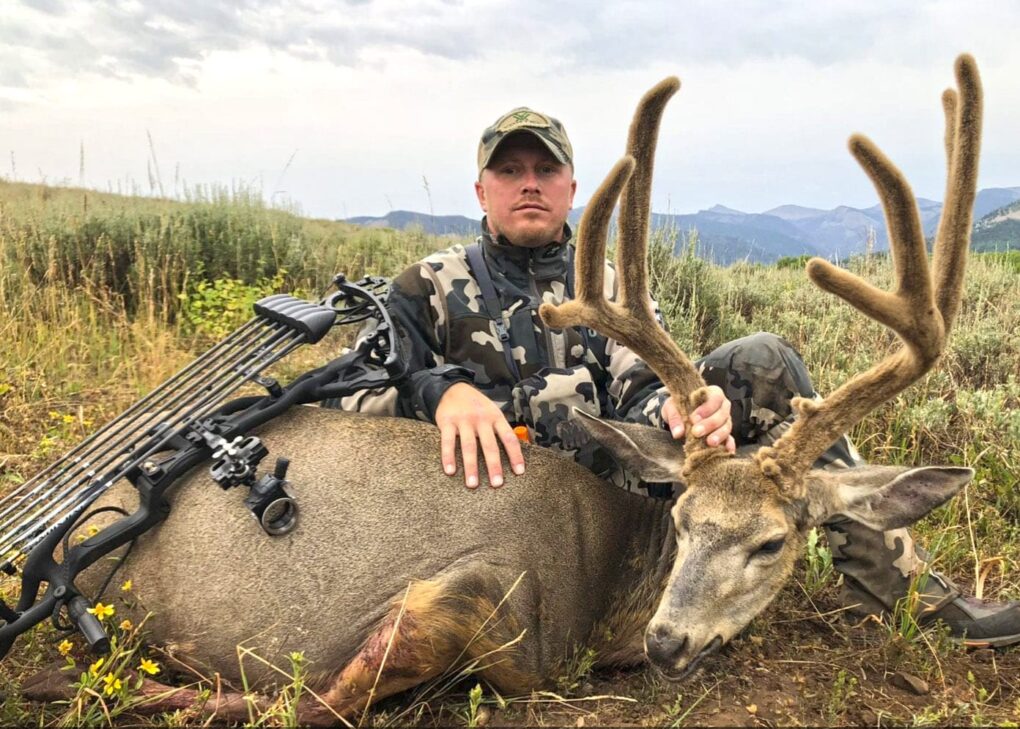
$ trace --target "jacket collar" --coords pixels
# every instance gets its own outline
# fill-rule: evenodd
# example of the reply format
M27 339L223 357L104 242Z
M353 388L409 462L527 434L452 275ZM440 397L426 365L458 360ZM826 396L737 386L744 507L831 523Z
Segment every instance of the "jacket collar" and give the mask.
M542 281L565 278L568 263L567 254L568 246L572 244L572 231L568 224L564 224L563 242L551 242L543 246L532 248L515 246L503 236L493 237L487 226L487 219L483 217L481 224L482 230L480 241L487 260L492 268L511 278L516 278L530 271L536 281Z

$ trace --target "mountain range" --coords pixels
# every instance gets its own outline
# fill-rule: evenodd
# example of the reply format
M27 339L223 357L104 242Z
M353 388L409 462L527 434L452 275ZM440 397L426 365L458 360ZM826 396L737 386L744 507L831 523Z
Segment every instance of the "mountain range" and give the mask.
M692 228L698 231L698 254L724 266L739 260L769 263L786 256L817 255L834 261L865 252L870 237L874 252L888 250L888 242L883 212L880 204L864 209L844 206L826 210L787 204L759 213L747 213L720 205L691 214L651 214L652 229L666 229L684 233ZM977 193L974 210L975 228L972 244L975 250L1020 249L1020 187L982 189ZM407 211L393 211L382 217L348 217L347 222L364 226L401 229L417 226L429 234L440 235L474 236L479 231L479 220L461 216L437 216ZM925 236L933 236L943 207L940 202L919 198L918 204ZM575 229L584 209L572 210L569 219ZM685 236L679 234L677 246L684 245Z

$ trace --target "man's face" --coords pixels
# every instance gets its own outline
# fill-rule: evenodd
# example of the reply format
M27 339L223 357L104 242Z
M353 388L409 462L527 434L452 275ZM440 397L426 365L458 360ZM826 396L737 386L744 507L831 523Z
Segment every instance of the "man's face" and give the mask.
M514 246L535 247L562 240L563 228L571 207L576 186L571 167L560 163L538 139L527 133L519 133L509 137L501 144L475 186L480 206L487 216L488 226L493 234L502 235Z

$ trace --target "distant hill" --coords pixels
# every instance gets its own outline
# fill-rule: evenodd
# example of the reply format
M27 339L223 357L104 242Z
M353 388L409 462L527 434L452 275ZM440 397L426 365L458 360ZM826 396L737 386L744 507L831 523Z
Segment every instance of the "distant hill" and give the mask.
M409 211L398 210L392 211L382 217L361 216L346 219L346 222L369 227L391 228L397 230L404 230L411 227L419 227L428 235L447 235L466 236L475 235L479 232L480 219L472 219L464 216L454 215L439 216Z
M787 256L816 255L835 260L864 252L870 235L874 235L874 251L888 250L884 216L880 205L862 209L845 206L824 210L788 204L760 213L747 213L720 205L691 214L652 214L651 224L654 229L673 228L681 233L695 227L699 234L699 255L725 266L739 260L768 263ZM976 195L974 219L979 222L975 229L974 245L976 250L1001 250L1008 247L1020 248L1020 212L1010 206L1020 202L1020 187L982 189ZM435 216L405 211L394 211L383 217L348 218L347 222L374 227L388 227L401 230L414 225L433 235L474 236L478 230L480 221L462 216ZM918 203L925 234L932 237L937 227L943 205L939 202L920 198ZM572 211L568 220L575 228L584 210L580 208ZM994 213L1002 218L985 223L983 219Z
M1016 200L986 215L976 223L972 237L972 246L974 250L984 252L989 251L1020 250L1020 200Z

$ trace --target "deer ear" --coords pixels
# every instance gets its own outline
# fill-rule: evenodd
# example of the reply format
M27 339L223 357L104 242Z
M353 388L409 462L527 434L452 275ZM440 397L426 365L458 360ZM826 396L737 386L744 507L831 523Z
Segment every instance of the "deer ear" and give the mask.
M674 440L669 432L651 426L603 420L574 407L575 420L626 470L646 482L656 483L680 481L683 458L683 450L681 444Z
M817 516L816 524L836 514L842 514L866 526L880 531L909 526L957 494L975 476L972 468L931 466L908 469L885 466L863 466L855 468L827 471L815 470L810 473L808 491L811 504L809 512Z

